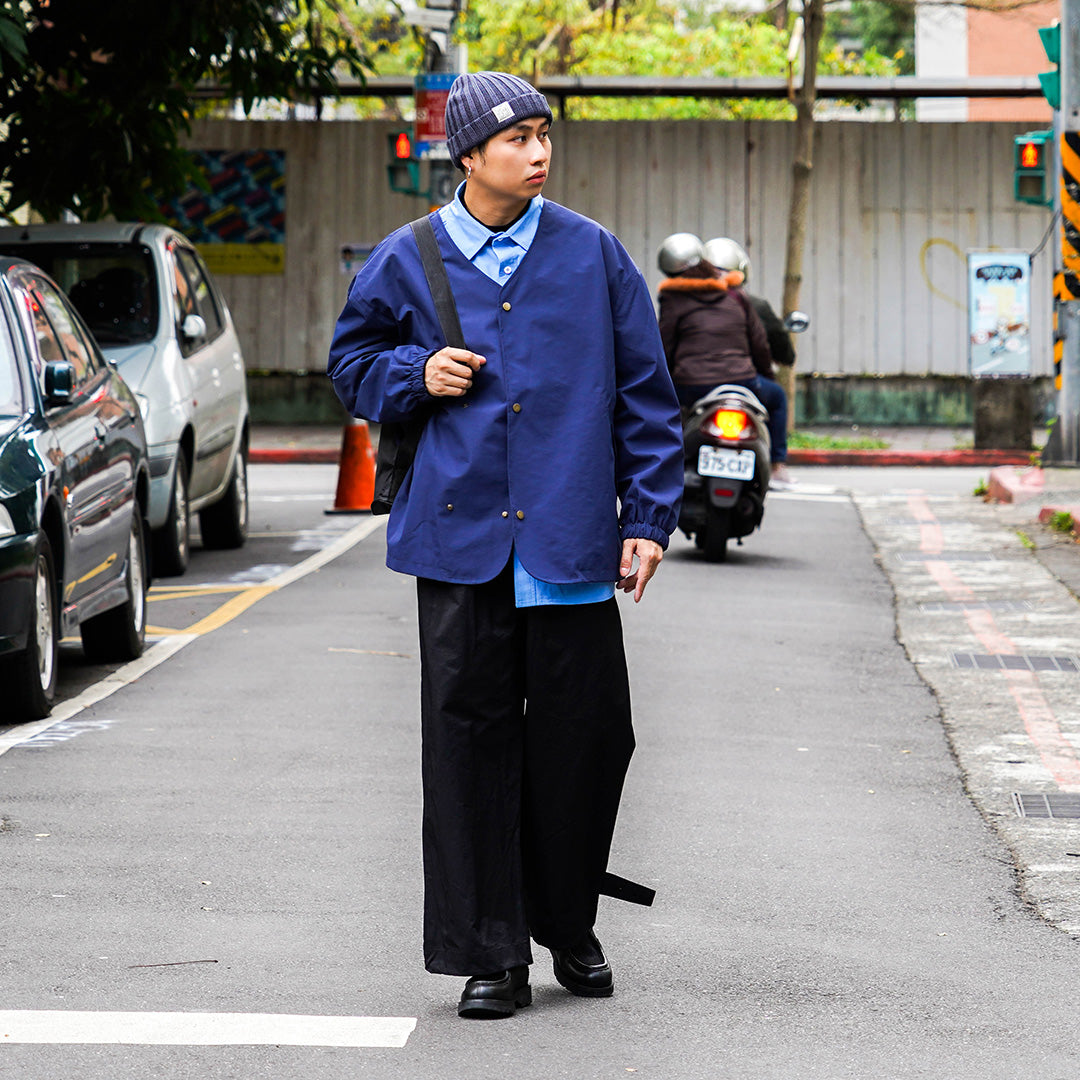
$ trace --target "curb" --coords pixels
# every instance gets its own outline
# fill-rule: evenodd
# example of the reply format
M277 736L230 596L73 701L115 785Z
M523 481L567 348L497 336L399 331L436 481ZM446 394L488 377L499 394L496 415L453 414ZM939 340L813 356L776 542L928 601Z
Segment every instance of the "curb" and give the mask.
M1031 500L1042 495L1045 485L1045 475L1042 469L1030 466L1025 468L1017 469L1010 467L995 468L991 471L987 488L987 497L989 501L1001 503L1016 504Z
M262 448L254 447L249 450L249 463L256 464L338 464L340 460L340 448L311 447L307 448Z
M1046 526L1059 513L1067 513L1070 517L1070 529L1074 534L1080 530L1080 505L1074 504L1051 504L1042 506L1037 519Z
M1031 451L988 449L932 450L838 450L792 449L788 451L787 463L801 465L910 466L1029 466L1031 462Z

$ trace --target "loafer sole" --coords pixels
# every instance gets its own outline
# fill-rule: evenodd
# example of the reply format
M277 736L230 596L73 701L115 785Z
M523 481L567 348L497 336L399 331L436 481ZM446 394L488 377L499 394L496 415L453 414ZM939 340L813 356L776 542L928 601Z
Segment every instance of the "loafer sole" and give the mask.
M465 998L458 1004L458 1017L478 1019L497 1019L512 1016L517 1008L525 1007L532 1004L532 986L526 985L516 991L513 1000L488 997Z
M557 968L554 972L557 982L574 995L583 997L596 998L610 997L613 993L613 983L605 986L596 986L575 982L563 977L562 973Z

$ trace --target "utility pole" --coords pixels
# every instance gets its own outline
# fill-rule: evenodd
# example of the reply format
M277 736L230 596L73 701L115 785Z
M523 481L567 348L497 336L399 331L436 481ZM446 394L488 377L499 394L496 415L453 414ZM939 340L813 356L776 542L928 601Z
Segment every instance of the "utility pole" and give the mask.
M1060 101L1055 113L1055 134L1058 148L1057 161L1061 173L1057 204L1061 212L1060 263L1054 282L1055 372L1057 395L1057 417L1041 459L1045 465L1080 466L1080 0L1063 0L1057 43L1058 57L1050 56L1059 63Z
M453 28L465 0L427 0L426 11L432 20L428 28L425 71L445 78L437 80L440 87L448 87L453 77L467 69L465 46L455 47L453 43ZM432 145L427 153L429 161L429 200L433 208L446 204L452 199L456 185L456 168L446 152L446 143ZM435 20L445 20L440 26ZM445 104L444 95L440 100Z

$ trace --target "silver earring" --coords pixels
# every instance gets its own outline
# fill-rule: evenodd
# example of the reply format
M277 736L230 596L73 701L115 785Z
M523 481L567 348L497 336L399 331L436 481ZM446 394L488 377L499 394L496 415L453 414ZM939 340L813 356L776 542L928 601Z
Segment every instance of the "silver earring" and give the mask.
M467 180L471 179L472 171L473 171L472 166L468 166L467 168L467 172L466 176Z

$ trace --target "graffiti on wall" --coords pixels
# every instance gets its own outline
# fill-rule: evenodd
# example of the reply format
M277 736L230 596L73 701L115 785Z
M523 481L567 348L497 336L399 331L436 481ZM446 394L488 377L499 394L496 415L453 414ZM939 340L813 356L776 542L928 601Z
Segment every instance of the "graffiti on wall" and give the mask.
M206 179L207 188L193 186L176 199L162 201L159 206L167 221L194 242L214 274L259 274L284 272L285 217L285 152L272 150L202 150L196 152L197 161Z

